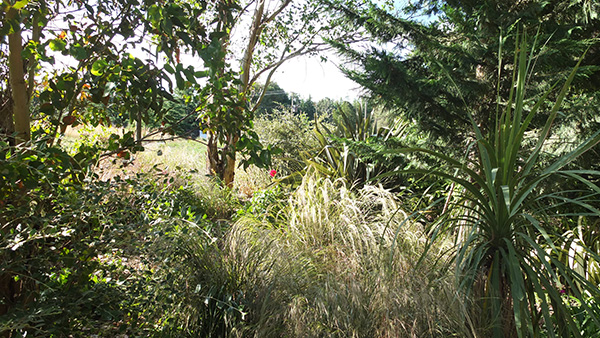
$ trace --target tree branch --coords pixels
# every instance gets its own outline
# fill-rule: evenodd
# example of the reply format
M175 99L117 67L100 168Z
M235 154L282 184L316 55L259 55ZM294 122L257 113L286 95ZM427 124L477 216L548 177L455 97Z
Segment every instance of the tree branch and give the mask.
M285 0L277 10L276 10L269 16L263 21L263 25L265 25L272 21L291 3L291 0Z
M28 99L31 99L35 83L34 79L35 75L36 65L35 55L32 54L29 58L28 67L29 67L28 76L28 84L27 93ZM36 12L33 19L32 36L32 42L38 43L40 40L42 28L39 24L40 13Z

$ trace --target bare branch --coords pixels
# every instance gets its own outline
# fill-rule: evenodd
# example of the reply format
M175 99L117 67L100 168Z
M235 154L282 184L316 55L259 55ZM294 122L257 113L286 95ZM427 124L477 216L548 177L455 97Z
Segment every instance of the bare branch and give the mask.
M277 10L276 10L268 17L262 22L263 26L264 26L275 19L291 2L291 0L285 0Z
M250 35L247 46L242 59L242 75L241 73L242 81L242 91L246 91L248 87L248 83L250 74L250 69L256 45L264 27L261 23L262 18L264 10L265 0L259 0L259 2L254 13L254 19L252 25L250 29Z
M318 44L313 44L311 48L308 48L308 45L304 45L294 52L285 56L285 51L279 60L261 69L256 72L249 83L250 86L257 81L260 76L274 68L278 68L282 64L294 58L311 53L321 52L332 48L326 43L320 43Z

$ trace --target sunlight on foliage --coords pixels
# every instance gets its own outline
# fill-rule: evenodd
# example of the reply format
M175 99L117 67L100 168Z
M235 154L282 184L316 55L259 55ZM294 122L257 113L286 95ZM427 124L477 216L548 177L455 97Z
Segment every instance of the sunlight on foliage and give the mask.
M574 319L574 310L561 291L561 284L568 288L569 294L580 302L581 308L591 318L587 324L600 328L600 313L595 305L588 305L588 296L598 297L600 293L596 285L557 257L565 252L560 249L570 241L549 222L554 205L570 203L583 209L583 214L598 212L583 200L558 192L542 192L539 188L542 182L557 177L573 179L593 189L593 196L600 191L592 182L584 178L585 174L597 175L597 172L562 169L600 140L599 130L570 152L541 167L538 158L576 70L571 72L550 110L544 127L537 132L537 140L532 149L523 148L524 138L530 124L541 106L547 103L549 92L526 112L525 83L533 60L527 56L527 36L521 36L514 60L513 86L507 102L501 102L499 96L496 126L489 137L484 136L473 119L473 127L476 137L477 154L462 161L425 149L405 149L401 151L426 153L447 163L445 170L413 170L414 173L431 174L455 182L461 189L456 190L451 203L454 211L438 219L431 231L431 242L446 236L456 236L457 245L454 252L457 282L464 295L474 298L476 302L471 310L473 314L479 314L476 326L484 334L491 334L495 337L517 336L522 337L538 336L542 331L552 337L565 334L580 336L581 329ZM593 250L580 245L577 251L597 258Z

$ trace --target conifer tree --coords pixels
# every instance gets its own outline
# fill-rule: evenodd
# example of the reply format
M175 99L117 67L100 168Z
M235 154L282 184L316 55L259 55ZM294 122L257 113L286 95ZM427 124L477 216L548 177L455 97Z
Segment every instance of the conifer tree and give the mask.
M566 1L464 0L421 0L400 10L365 1L359 5L342 1L330 2L331 7L346 14L347 18L370 33L374 46L366 51L351 49L339 43L335 46L359 68L348 67L345 71L351 78L366 88L383 103L400 109L406 118L416 121L423 130L431 131L434 136L443 136L455 142L462 141L469 124L465 109L471 110L484 133L494 122L497 94L507 93L511 82L509 70L499 73L498 65L501 58L503 71L512 69L513 35L519 27L524 27L530 36L537 38L535 71L530 82L529 95L544 92L571 69L582 55L589 48L574 84L576 93L600 91L600 3L589 0ZM499 55L500 44L504 47Z

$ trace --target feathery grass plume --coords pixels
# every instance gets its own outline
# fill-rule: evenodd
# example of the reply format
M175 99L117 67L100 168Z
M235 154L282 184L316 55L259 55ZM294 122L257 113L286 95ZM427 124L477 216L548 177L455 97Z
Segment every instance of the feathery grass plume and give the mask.
M428 256L424 264L414 267L425 245L423 229L420 224L408 221L393 193L376 186L366 186L357 191L350 190L343 182L324 179L310 171L299 187L274 217L256 217L250 213L244 215L232 226L223 238L218 238L192 223L164 234L172 239L159 240L173 252L164 258L165 268L157 267L159 272L177 271L177 276L171 274L166 289L172 311L167 311L161 323L166 332L186 336L241 337L434 337L454 335L469 336L464 323L464 306L458 301L451 277L444 274L433 256ZM169 252L164 248L158 252Z
M246 300L247 319L245 332L257 337L297 336L302 337L435 337L447 334L469 335L465 328L462 306L457 300L450 278L440 271L433 257L416 269L415 265L425 245L424 234L419 224L406 221L406 216L392 193L379 187L367 186L353 193L341 180L333 181L309 172L299 187L290 197L282 216L266 218L243 217L234 225L222 249L222 253L257 251L258 255L237 255L235 259L220 262L214 267L227 270L233 268L223 266L232 264L248 267L246 260L251 259L253 267L241 269L261 278L249 278L242 292Z

